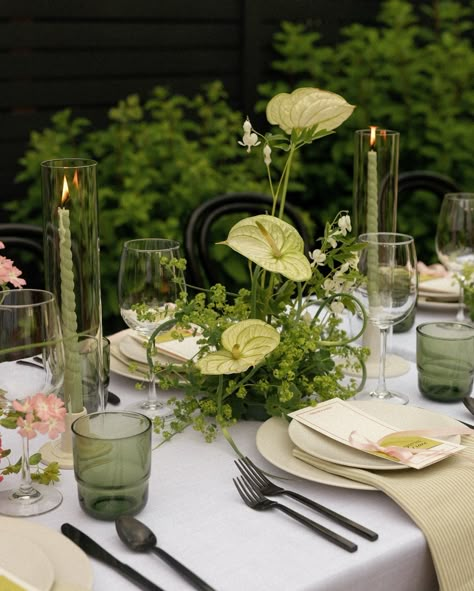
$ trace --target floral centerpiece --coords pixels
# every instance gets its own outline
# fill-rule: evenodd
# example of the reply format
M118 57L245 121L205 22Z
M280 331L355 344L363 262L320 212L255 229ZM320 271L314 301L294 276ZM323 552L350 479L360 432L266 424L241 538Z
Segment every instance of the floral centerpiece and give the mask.
M303 240L294 227L284 220L285 203L292 164L296 152L305 145L330 134L349 117L354 108L337 94L313 88L300 88L289 94L279 94L269 102L266 113L269 123L280 127L281 133L263 135L254 130L248 118L243 125L243 136L239 143L249 151L261 147L273 201L272 213L243 219L233 226L222 245L238 252L248 260L249 288L230 295L223 285L218 284L188 300L184 293L177 306L174 319L154 333L148 346L148 360L151 367L154 337L175 324L175 338L182 338L180 330L193 328L199 336L200 351L198 357L182 365L153 366L159 386L164 390L175 388L184 389L184 398L169 400L174 409L174 417L169 423L155 418L155 429L167 439L190 424L211 440L219 427L226 433L227 427L239 419L284 416L289 412L331 397L348 398L357 391L359 384L354 380L343 380L343 365L363 365L365 351L350 344L362 333L349 338L341 328L341 314L346 308L354 312L359 304L350 293L357 279L358 251L360 247L350 235L352 223L347 212L340 212L333 221L326 223L324 234L310 253L305 253ZM272 175L272 152L275 148L287 154L281 177L275 182ZM359 305L360 313L365 323L365 314Z

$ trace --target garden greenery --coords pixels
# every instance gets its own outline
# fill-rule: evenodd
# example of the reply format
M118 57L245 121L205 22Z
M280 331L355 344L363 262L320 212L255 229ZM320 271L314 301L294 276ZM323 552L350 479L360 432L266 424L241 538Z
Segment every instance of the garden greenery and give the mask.
M317 86L341 94L358 109L334 141L313 144L293 167L292 202L308 211L319 228L340 209L352 207L353 131L372 124L401 131L400 170L428 169L451 176L466 191L474 186L472 150L474 99L474 58L471 39L474 7L448 0L437 0L431 5L422 3L415 14L414 3L404 0L387 0L381 4L378 27L354 24L341 31L341 40L334 46L324 45L321 34L298 24L284 23L274 39L278 57L273 64L275 82L260 86L265 105L270 96L301 86ZM98 159L103 306L106 329L112 330L111 319L119 316L115 289L121 245L125 239L156 235L181 240L183 224L196 204L220 193L251 190L268 192L256 158L241 159L236 139L243 115L231 109L223 86L218 81L190 99L157 87L146 101L132 94L110 110L108 127L92 130L91 123L67 110L54 115L50 128L31 134L30 147L20 162L23 168L17 179L29 183L28 195L20 211L14 202L9 205L12 221L41 221L41 207L39 163L47 159L76 155ZM430 194L418 193L416 198L399 206L399 230L415 235L419 257L427 262L434 261L433 236L439 204Z

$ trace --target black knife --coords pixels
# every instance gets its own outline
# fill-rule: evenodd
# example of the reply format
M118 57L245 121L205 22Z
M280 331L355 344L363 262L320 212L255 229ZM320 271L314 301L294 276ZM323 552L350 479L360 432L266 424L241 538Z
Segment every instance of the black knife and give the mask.
M127 578L141 588L150 591L163 591L163 589L150 581L139 573L124 563L121 562L104 549L88 536L69 523L64 523L61 527L62 533L71 540L89 555L117 570Z

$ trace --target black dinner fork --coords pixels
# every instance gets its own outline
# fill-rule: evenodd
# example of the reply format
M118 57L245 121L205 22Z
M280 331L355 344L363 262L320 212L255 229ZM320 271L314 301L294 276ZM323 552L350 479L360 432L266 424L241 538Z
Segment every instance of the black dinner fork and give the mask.
M275 508L285 513L331 542L339 546L349 552L355 552L358 548L356 544L344 537L299 513L284 505L269 499L264 496L243 477L236 477L233 481L241 497L247 506L255 510L263 511Z
M378 534L362 525L336 512L331 509L296 492L282 488L269 480L265 475L248 457L234 461L242 475L246 477L252 484L256 488L264 495L272 496L277 495L285 495L294 499L302 503L332 519L348 529L358 534L371 541L378 540Z

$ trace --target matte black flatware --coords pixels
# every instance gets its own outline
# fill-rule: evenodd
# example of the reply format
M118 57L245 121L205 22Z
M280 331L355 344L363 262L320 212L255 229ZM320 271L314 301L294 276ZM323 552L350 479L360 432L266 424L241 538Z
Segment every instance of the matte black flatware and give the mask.
M270 496L283 494L304 504L324 515L352 531L371 541L378 540L378 534L368 528L321 504L294 491L285 489L273 483L265 475L247 456L239 460L234 461L243 476L249 479L256 488L264 495Z
M165 551L156 545L157 539L153 532L142 522L131 516L124 515L117 518L115 522L118 535L125 545L131 549L138 552L144 552L151 551L156 554L191 583L194 587L203 591L214 591L214 589L193 572L170 555Z
M463 397L463 402L466 408L474 415L474 398L472 397L465 397L464 399Z
M81 531L67 522L61 525L61 532L89 555L117 570L128 579L139 587L148 591L163 591L163 589L152 582L126 564L121 562Z
M247 506L258 511L263 511L275 508L278 509L310 529L327 540L349 552L355 552L359 547L350 540L344 537L284 505L265 497L243 477L236 477L233 481L241 497Z

